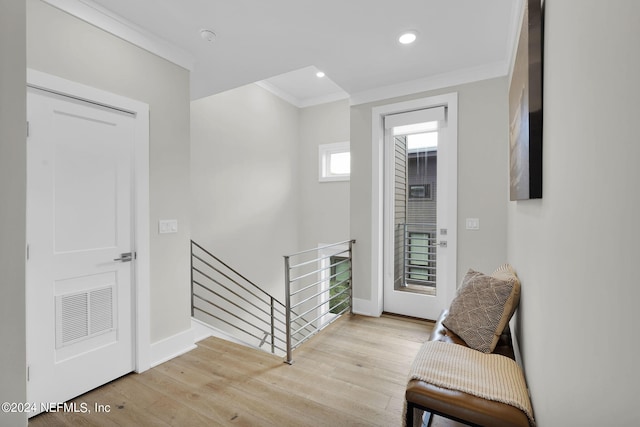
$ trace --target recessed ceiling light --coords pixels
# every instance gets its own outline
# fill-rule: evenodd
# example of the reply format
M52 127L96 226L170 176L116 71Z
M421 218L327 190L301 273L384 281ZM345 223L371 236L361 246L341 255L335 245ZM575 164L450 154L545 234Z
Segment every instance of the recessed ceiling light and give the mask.
M206 29L201 29L200 31L200 35L202 39L209 42L213 42L215 40L216 36L216 35L213 31Z
M415 31L408 31L404 33L399 37L398 41L402 44L410 44L414 42L417 38L417 32Z
M322 78L325 77L325 73L322 71L318 71L316 74L316 75L318 78Z

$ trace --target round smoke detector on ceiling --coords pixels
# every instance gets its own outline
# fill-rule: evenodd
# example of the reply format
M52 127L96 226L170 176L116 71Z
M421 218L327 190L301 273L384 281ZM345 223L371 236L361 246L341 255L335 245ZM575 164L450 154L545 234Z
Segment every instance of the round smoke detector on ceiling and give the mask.
M216 35L213 31L206 29L201 29L200 31L200 35L202 39L209 42L213 42L215 40L216 36Z

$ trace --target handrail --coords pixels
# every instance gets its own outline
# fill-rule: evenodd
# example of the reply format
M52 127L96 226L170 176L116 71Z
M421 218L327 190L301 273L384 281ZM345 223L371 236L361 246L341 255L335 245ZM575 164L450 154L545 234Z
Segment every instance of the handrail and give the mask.
M336 243L324 245L319 247L301 251L294 253L295 254L286 255L285 258L291 258L300 255L312 252L317 252L325 249L342 245L352 244L356 241L352 239L353 240L348 240ZM351 251L351 248L337 252L339 253Z
M286 314L285 318L286 338L286 363L293 364L292 351L347 312L353 313L352 272L352 250L356 240L348 240L342 242L326 245L284 256L285 280L285 298ZM337 266L346 263L347 270L341 273L331 271ZM332 283L339 275L344 273L348 274L347 278ZM314 319L308 320L304 317L313 313L317 315ZM336 252L326 255L327 249L336 248ZM334 257L346 258L337 262L332 261ZM299 307L302 314L296 315L294 310ZM314 328L309 333L309 327L315 324ZM299 322L305 322L301 327ZM345 303L343 308L339 309Z
M255 347L261 348L268 341L270 345L270 352L274 354L286 354L287 330L285 320L289 311L284 303L274 297L199 244L191 240L191 316L203 315L205 323L214 324L234 331L233 335L247 342L255 340ZM308 333L312 333L314 329L304 317L293 312L295 327Z
M266 297L271 297L271 295L265 291L253 282L234 269L207 250L197 243L191 240L192 248L194 245L204 252L209 256L228 269L236 275L244 280L253 286L253 288L263 293ZM278 302L284 306L279 300ZM193 250L192 253L193 255Z
M232 294L236 296L266 314L268 313L256 305L249 300L226 286L209 275L195 267L191 270L200 273L200 274L216 284L224 288ZM221 272L217 269L209 264L203 261L203 263L211 268L236 285L242 287L239 283L232 279L227 275ZM194 280L193 282L199 285L212 292L211 290L204 285ZM258 296L257 296L249 290L245 289L250 295L259 298ZM269 295L266 295L270 298L272 298L284 308L284 305ZM194 254L193 258L201 261L203 260ZM280 311L280 313L284 314L284 311Z

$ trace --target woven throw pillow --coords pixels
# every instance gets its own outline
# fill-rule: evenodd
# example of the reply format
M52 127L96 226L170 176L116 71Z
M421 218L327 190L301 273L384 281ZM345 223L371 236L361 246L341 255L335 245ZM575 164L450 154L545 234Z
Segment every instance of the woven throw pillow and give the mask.
M513 289L506 302L502 317L500 321L492 344L494 349L499 340L500 336L505 329L518 306L520 297L521 287L520 281L510 264L504 264L496 269L492 274L492 276L500 279L513 282Z
M470 347L485 353L489 353L493 351L519 300L520 286L519 282L512 269L503 266L489 276L471 269L466 274L461 287L451 305L447 316L443 323L446 327L459 336Z

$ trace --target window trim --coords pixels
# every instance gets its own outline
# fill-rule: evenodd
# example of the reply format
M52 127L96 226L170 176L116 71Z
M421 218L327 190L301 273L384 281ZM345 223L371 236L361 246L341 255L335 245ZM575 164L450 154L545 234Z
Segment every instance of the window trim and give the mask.
M318 178L320 183L321 182L350 181L350 173L344 174L335 174L330 172L330 159L333 154L344 153L350 153L350 141L345 142L342 142L319 145L319 158L318 156L319 171Z

